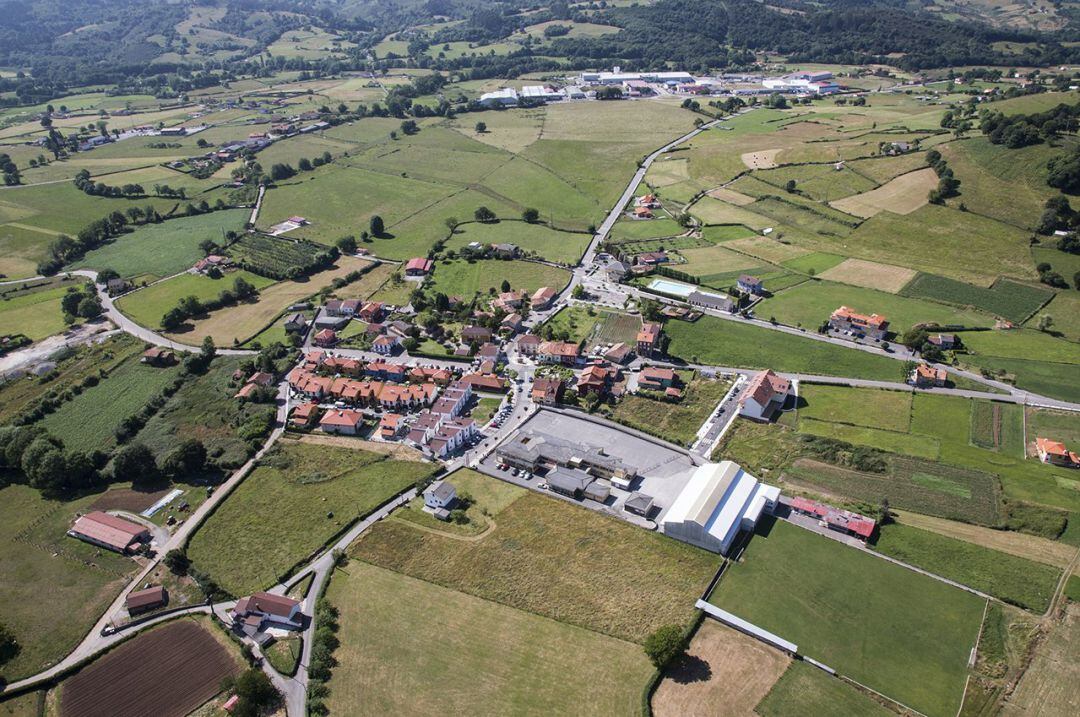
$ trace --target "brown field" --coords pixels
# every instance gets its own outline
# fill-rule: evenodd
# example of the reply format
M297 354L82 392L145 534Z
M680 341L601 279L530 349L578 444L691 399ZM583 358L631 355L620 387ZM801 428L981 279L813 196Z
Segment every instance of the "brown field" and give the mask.
M423 455L416 449L401 443L376 442L351 437L316 434L305 434L294 440L302 443L331 446L359 450L363 450L375 453L386 454L398 460L417 461L423 461Z
M722 624L706 618L695 635L687 651L688 657L669 670L652 698L652 711L658 717L670 717L717 715L754 715L754 709L785 671L791 661L787 655Z
M218 693L221 678L241 671L240 663L208 628L203 626L201 619L182 618L132 639L81 670L62 684L60 698L60 717L143 717L148 714L157 717L183 717Z
M896 293L912 280L918 272L909 268L879 263L860 259L848 258L839 264L819 274L819 278L892 293Z
M791 244L786 244L764 236L754 236L735 240L723 242L723 246L740 251L772 263L778 264L810 253L807 249Z
M364 274L361 279L335 291L334 295L342 300L355 299L367 299L387 281L397 268L394 264L383 263L376 266Z
M1061 623L1055 626L1036 649L1034 659L1000 713L1005 717L1017 717L1031 715L1061 716L1080 713L1080 691L1076 690L1080 682L1080 662L1075 658L1080 652L1080 605L1069 604Z
M166 488L154 491L141 491L130 488L115 488L106 491L89 506L88 510L120 510L137 513L141 512L166 495L170 489Z
M894 511L901 523L986 547L998 551L1061 568L1067 568L1077 552L1077 548L1057 541L1017 532L1000 530L903 511Z
M212 336L218 346L233 346L234 339L241 343L257 334L273 322L285 308L310 296L331 284L333 280L360 269L367 265L367 261L350 257L342 257L337 262L336 267L319 273L302 281L281 281L261 291L258 300L252 303L246 303L214 312L207 318L194 322L194 328L184 332L166 335L180 342L197 345L207 336Z
M882 186L870 191L830 202L834 208L862 218L869 218L883 211L906 215L927 204L929 191L937 186L938 177L932 168L924 168L894 178Z
M742 162L750 169L764 169L773 168L777 166L776 158L783 148L774 148L770 149L765 149L752 152L748 152L741 155Z
M739 206L744 206L753 203L756 199L748 195L743 194L737 191L721 187L707 191L708 196Z

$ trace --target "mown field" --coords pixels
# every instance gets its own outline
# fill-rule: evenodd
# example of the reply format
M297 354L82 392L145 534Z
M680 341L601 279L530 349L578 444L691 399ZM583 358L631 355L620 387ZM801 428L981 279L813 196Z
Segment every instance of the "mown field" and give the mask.
M198 244L208 239L223 246L225 231L240 231L249 215L247 209L234 209L169 220L161 223L142 226L131 233L120 236L112 242L90 252L82 259L72 264L70 268L87 268L97 270L112 269L124 277L149 276L162 278L188 269L204 255Z
M97 496L89 495L69 502L44 500L37 491L24 485L9 485L0 489L0 535L5 547L0 553L0 602L5 606L3 622L13 633L20 646L19 652L0 668L0 673L8 682L31 675L54 664L74 648L135 572L137 565L129 559L66 536L65 532L78 514L86 512ZM41 609L43 594L48 596L49 610ZM56 611L62 612L66 619L56 620Z
M772 368L778 371L844 376L899 381L902 364L891 359L810 339L786 334L733 321L705 316L693 323L674 321L665 324L665 331L670 338L668 354L693 363L750 368Z
M653 668L638 645L354 560L347 568L335 572L326 598L341 610L339 638L343 643L334 654L339 663L330 682L329 708L333 714L407 713L420 715L463 714L485 715L565 713L624 714L634 711ZM588 656L589 670L580 669L581 656Z
M384 455L359 450L285 442L264 458L257 467L191 538L187 552L196 566L214 577L223 588L238 596L271 586L285 576L286 572L348 526L431 471L431 465L391 460Z
M66 328L60 301L70 288L81 285L83 281L67 281L60 279L54 279L47 282L40 282L33 284L26 290L8 288L8 290L0 301L0 335L13 334L23 334L33 341L37 341L61 332Z
M65 403L56 411L46 416L40 423L50 434L61 439L69 450L106 450L117 443L115 432L123 420L139 412L146 403L177 377L179 368L157 368L142 364L133 355L96 385L89 388Z
M467 300L477 294L487 294L493 289L498 290L503 280L508 281L513 289L522 289L531 294L543 286L548 286L561 290L569 280L569 274L566 270L543 264L520 261L480 260L472 262L458 260L438 263L426 287L431 291L444 293L449 296L459 296Z
M826 385L817 385L802 383L800 393L799 417L837 423L841 423L893 431L907 432L910 424L912 397L910 392L851 388Z
M484 245L502 243L513 243L523 251L549 261L570 265L576 264L580 259L590 239L590 235L583 233L574 233L554 230L543 224L530 224L525 222L504 220L496 223L469 223L458 227L454 234L446 243L446 249L459 251L473 241Z
M240 270L226 273L221 279L212 279L206 276L193 274L182 274L124 296L114 302L117 308L141 326L152 328L158 328L165 313L176 307L182 298L193 296L202 301L214 300L226 289L231 291L237 278L242 278L258 289L264 289L275 282L250 272Z
M1048 607L1062 571L1054 567L902 524L890 524L882 527L873 548L883 554L917 566L1037 613L1043 613Z
M529 492L496 515L497 530L472 543L423 531L399 521L383 521L364 534L350 549L353 557L438 585L625 640L640 642L661 625L689 623L694 599L707 584L719 563L716 555L563 502Z
M844 674L933 717L952 717L960 705L965 685L968 654L978 634L985 600L788 523L769 521L760 524L741 562L729 569L708 599L716 605L798 644L801 652L822 661Z
M826 717L858 716L863 717L886 717L894 713L860 691L837 678L831 677L819 669L803 661L794 661L768 694L755 708L754 712L761 717L787 717L800 714L810 714Z

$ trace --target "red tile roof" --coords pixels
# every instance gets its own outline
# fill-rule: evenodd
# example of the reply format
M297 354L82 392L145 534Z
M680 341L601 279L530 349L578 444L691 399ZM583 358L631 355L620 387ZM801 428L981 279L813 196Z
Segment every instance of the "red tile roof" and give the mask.
M80 535L113 548L120 551L124 551L132 544L147 534L148 530L144 526L101 511L94 511L78 518L73 526L72 530Z
M753 398L759 405L765 406L776 397L781 396L786 397L790 389L790 381L779 377L770 369L758 373L751 381L739 401L741 405L749 398Z

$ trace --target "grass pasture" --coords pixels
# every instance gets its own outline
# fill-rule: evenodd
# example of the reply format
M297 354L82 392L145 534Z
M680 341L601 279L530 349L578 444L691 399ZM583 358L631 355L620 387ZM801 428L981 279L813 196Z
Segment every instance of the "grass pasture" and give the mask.
M964 693L968 655L978 633L985 601L969 594L788 523L772 520L760 524L741 561L729 569L709 598L712 603L798 644L801 652L822 661L849 676L932 717L953 717ZM790 586L778 591L777 585Z
M4 623L14 634L20 646L18 654L3 666L0 672L6 680L11 681L34 674L54 664L78 644L137 569L137 565L129 559L66 536L65 532L79 513L85 513L98 496L90 495L68 502L45 500L36 490L24 485L9 485L0 489L0 537L5 547L0 553L0 602L5 606ZM41 610L42 595L48 595L49 610ZM67 615L64 620L54 619L57 609Z
M67 449L89 451L96 449L104 450L116 444L115 432L124 419L139 412L146 403L177 377L178 368L157 368L142 364L133 356L118 367L96 385L85 390L42 419L41 424L51 435L62 438Z
M492 289L498 289L504 279L508 281L513 289L524 289L529 295L545 285L561 290L569 281L569 274L566 270L544 264L522 261L482 260L472 261L457 260L438 263L427 286L430 290L444 293L450 296L460 296L467 300L478 294L486 294Z
M13 334L24 334L34 342L64 331L66 327L60 302L69 289L84 282L81 278L78 282L67 282L62 279L54 279L49 281L30 285L26 290L18 289L7 293L0 301L0 335Z
M441 586L625 640L639 642L662 624L687 624L692 615L694 598L703 590L719 564L716 555L572 505L530 492L497 514L495 530L476 541L469 542L423 531L397 521L383 521L368 531L350 548L353 557Z
M238 596L273 585L294 566L348 526L432 470L428 464L390 460L384 455L358 450L280 441L274 452L263 458L260 464L189 540L188 553L194 564L214 577L223 588Z
M899 373L897 362L887 358L844 348L807 338L782 335L777 332L728 320L705 316L692 324L678 321L668 322L664 328L670 339L668 353L691 362L700 362L712 365L758 368L770 367L777 371L850 376L889 380L896 380Z
M554 262L570 265L576 264L581 258L590 239L588 234L557 231L543 224L532 224L524 222L504 220L496 223L470 223L459 226L453 235L446 244L446 248L459 250L473 242L484 244L509 243L515 244L523 251Z
M334 574L326 598L340 610L340 641L327 704L333 714L497 715L514 714L629 714L638 708L641 691L653 669L638 645L354 560ZM579 670L583 656L587 656L591 667Z
M799 411L799 419L808 418L836 423L848 424L904 433L908 432L911 416L912 394L908 392L843 387L802 383L799 397L807 403Z
M878 552L922 568L1040 614L1047 609L1061 573L1060 569L970 543L902 524L896 523L881 527L879 535L873 547Z
M926 299L974 308L1019 323L1034 313L1053 296L1052 292L1043 288L1001 279L994 282L989 288L970 284L946 277L930 274L921 273L898 292L903 296Z
M84 258L73 264L70 268L113 269L126 278L146 274L164 277L186 270L204 255L198 244L207 239L224 244L224 231L241 230L250 212L245 209L234 209L169 220L161 223L142 226L87 254Z
M794 661L766 696L756 706L754 713L763 717L791 717L795 715L814 715L818 717L888 717L894 713L865 694L837 678L831 677L817 668L803 661Z
M47 257L49 244L56 238L54 234L41 231L14 223L0 224L0 274L9 279L34 276L38 274L36 265Z

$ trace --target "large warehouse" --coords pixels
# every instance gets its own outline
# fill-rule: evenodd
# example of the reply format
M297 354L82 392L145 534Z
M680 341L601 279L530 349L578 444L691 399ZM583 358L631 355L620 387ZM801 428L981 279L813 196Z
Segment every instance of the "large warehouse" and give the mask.
M698 467L689 481L660 521L662 533L711 551L727 554L740 530L752 530L763 512L772 512L780 495L780 489L764 484L731 461L708 463Z

